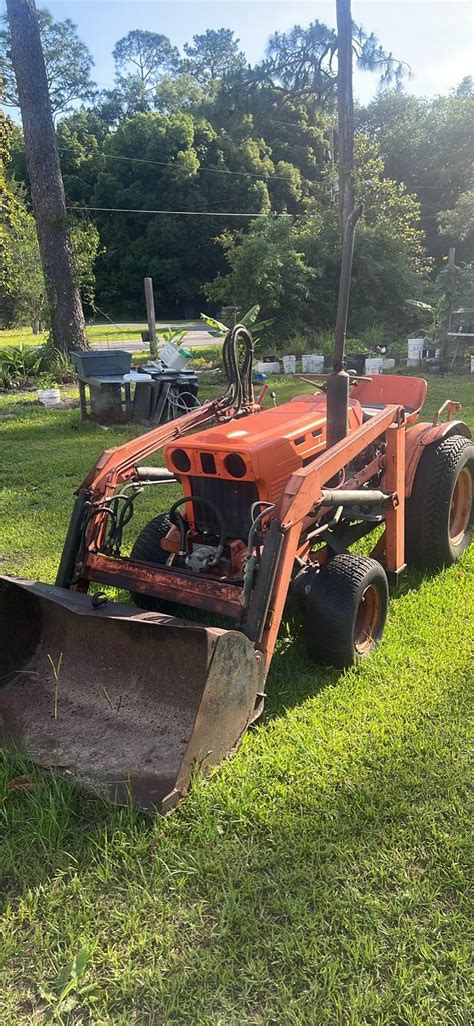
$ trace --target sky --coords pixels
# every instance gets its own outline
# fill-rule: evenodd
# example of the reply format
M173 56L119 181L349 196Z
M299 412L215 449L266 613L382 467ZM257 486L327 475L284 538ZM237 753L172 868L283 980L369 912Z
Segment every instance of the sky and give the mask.
M36 0L38 6L47 6L57 21L70 17L78 26L80 35L90 50L95 60L94 78L102 88L112 86L114 73L111 52L116 41L133 28L147 29L165 34L180 48L196 34L211 28L227 27L234 30L249 61L254 64L263 56L269 35L276 30L285 32L295 24L304 26L317 19L329 25L335 26L335 2L290 2L286 0L217 0L174 0L170 3L159 0L48 0ZM406 84L407 90L419 95L446 93L474 70L474 5L467 0L361 0L352 0L353 19L376 35L386 50L412 67L412 77ZM355 71L354 94L362 102L368 102L377 90L376 75Z

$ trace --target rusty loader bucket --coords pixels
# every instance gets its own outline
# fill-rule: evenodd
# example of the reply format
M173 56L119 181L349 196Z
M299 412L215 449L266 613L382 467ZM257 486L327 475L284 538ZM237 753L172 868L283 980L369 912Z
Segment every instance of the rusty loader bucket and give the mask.
M4 744L20 745L38 764L71 772L84 786L99 792L109 789L120 802L130 793L139 805L167 812L187 789L194 767L204 768L218 763L235 745L257 712L261 685L259 659L250 641L237 631L211 628L155 613L148 613L111 602L94 609L89 596L57 587L0 576L0 727Z

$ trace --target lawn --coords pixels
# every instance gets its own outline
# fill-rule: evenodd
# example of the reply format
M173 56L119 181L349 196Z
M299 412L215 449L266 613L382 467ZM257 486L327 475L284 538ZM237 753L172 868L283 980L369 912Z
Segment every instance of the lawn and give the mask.
M472 1009L469 884L472 861L469 751L474 562L472 549L459 564L433 577L410 576L392 601L383 645L364 665L344 673L316 668L307 661L295 623L284 624L267 685L266 717L245 737L239 751L205 780L197 777L188 797L170 819L154 818L83 795L71 783L9 757L0 764L2 926L0 1026L40 1026L49 1007L60 1023L86 1026L468 1026ZM123 441L137 430L125 427L108 431L80 422L78 411L46 412L24 396L0 397L2 512L0 523L0 565L3 571L53 580L70 511L73 490L102 450ZM465 417L474 428L474 395L470 379L430 379L429 416L446 397L462 399ZM81 951L70 995L61 1002L61 971ZM275 385L279 401L305 387L282 377Z
M141 340L141 331L147 328L146 321L140 325L126 326L118 326L111 322L110 323L87 325L86 330L89 343L113 341ZM34 335L30 326L11 329L0 329L0 348L6 346L16 346L22 344L36 346L43 344L47 338L47 331ZM177 331L183 322L177 322L166 320L162 322L165 326L174 325Z

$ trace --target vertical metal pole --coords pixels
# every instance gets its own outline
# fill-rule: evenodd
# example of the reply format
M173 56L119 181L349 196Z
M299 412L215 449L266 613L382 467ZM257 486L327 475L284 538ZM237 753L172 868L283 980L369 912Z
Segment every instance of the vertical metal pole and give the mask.
M158 355L156 339L156 325L154 299L153 288L153 282L151 277L146 277L144 280L145 295L148 327L149 337L150 353L154 358Z
M355 226L363 212L363 204L359 204L352 211L347 221L344 234L340 276L333 359L333 373L339 373L344 368L345 344L347 325L354 241Z
M386 469L384 477L384 490L391 493L396 492L398 499L396 507L387 507L386 514L386 567L389 580L394 580L405 568L405 545L404 541L405 521L405 452L406 432L403 424L394 424L388 427L386 434Z
M349 388L349 377L344 367L345 357L345 345L353 254L355 226L363 211L363 205L361 204L353 209L347 221L344 237L342 254L333 358L333 371L327 381L327 447L330 448L347 435ZM336 485L339 479L338 475L328 484Z

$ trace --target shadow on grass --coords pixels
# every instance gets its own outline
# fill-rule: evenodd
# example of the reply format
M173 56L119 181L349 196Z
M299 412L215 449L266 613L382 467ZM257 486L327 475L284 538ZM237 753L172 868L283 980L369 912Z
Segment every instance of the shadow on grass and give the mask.
M150 1022L169 1005L182 1023L198 1021L196 1001L235 1002L243 1022L253 1022L251 1007L272 1007L271 1023L286 1021L279 1004L291 994L318 1003L333 999L322 974L332 959L337 967L335 993L346 993L356 1021L404 1022L409 1020L356 1017L357 1001L377 1000L381 974L389 994L398 957L402 960L401 980L415 1008L421 999L435 1001L440 981L432 976L442 957L452 1008L459 999L463 976L450 968L448 929L462 937L462 863L468 858L462 831L462 802L451 803L464 789L455 765L455 751L443 742L454 692L446 691L439 702L428 700L404 734L397 727L388 737L357 735L327 781L316 766L300 791L289 783L273 791L270 803L262 802L259 778L238 811L233 803L232 786L242 787L238 768L227 770L227 795L216 776L208 785L201 784L158 833L153 819L81 796L69 783L32 772L32 787L11 780L5 808L11 829L19 827L7 888L13 896L55 878L56 897L46 891L33 916L51 956L64 914L57 891L64 889L66 903L78 901L77 888L68 894L68 879L77 875L99 900L100 916L91 926L100 933L107 984L101 1000L125 1011L138 1003L143 1022ZM125 925L109 943L106 920L113 906L143 901L143 921L134 945ZM160 956L159 974L144 955L143 936L153 943L156 923L173 930L173 949ZM110 944L127 949L127 985L122 989L121 955L119 977L109 978ZM455 882L444 870L452 855L458 862ZM214 927L208 932L198 911L207 907ZM427 939L424 952L418 947L431 932L436 939L432 956ZM440 950L439 920L448 914ZM249 772L259 772L258 760L249 755ZM310 1004L295 1022L320 1021L308 1017ZM284 780L284 769L275 765L274 781ZM419 958L434 970L425 977ZM456 921L450 913L456 894ZM354 981L363 976L360 994ZM431 1021L440 1021L431 1007ZM79 915L78 936L84 927Z
M70 777L44 771L30 763L20 752L11 752L0 755L0 805L7 828L3 843L4 850L0 863L3 868L3 884L0 878L0 889L4 894L21 892L24 887L35 887L60 871L68 872L76 861L84 868L97 851L97 839L115 831L129 828L145 837L154 833L155 818L130 806L124 809L117 808L111 801L86 794L78 788ZM267 682L267 698L263 717L251 730L257 736L261 726L285 716L294 706L303 706L307 698L314 698L329 686L336 686L346 673L331 667L316 666L307 658L298 617L294 612L284 621ZM417 588L425 581L439 576L435 572L431 574L410 574L391 601L396 603L406 592ZM17 849L16 831L22 838L22 857ZM390 757L390 750L383 752L383 759ZM38 851L45 853L43 858L38 860ZM196 619L205 619L196 610ZM186 799L185 805L192 805L192 799ZM208 614L210 621L216 621Z

